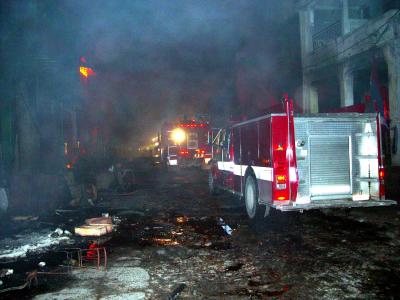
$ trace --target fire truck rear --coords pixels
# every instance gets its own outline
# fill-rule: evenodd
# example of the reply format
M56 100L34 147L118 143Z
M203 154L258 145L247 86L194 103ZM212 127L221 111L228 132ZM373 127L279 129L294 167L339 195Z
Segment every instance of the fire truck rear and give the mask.
M186 166L201 166L203 162L208 163L211 157L211 148L208 142L208 132L210 127L208 122L192 120L184 120L173 124L169 123L165 123L162 128L160 139L161 155L163 163L171 166L175 165Z
M240 196L244 199L248 216L254 220L261 219L268 214L271 208L283 211L300 211L312 209L347 207L365 207L394 205L395 201L385 199L384 184L384 172L382 156L380 115L352 113L293 115L293 102L285 98L285 112L268 114L260 117L238 123L220 130L213 142L213 154L209 176L209 185L211 193L222 188Z

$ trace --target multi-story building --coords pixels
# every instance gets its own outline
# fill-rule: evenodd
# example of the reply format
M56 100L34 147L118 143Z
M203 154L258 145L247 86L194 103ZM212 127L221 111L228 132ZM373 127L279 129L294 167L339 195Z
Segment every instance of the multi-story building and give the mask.
M398 147L397 128L400 124L400 1L396 0L298 0L299 13L303 80L302 85L302 107L305 112L328 112L336 108L356 105L364 102L367 95L377 102L378 109L385 115L390 127L390 147L391 165L400 167L400 151Z

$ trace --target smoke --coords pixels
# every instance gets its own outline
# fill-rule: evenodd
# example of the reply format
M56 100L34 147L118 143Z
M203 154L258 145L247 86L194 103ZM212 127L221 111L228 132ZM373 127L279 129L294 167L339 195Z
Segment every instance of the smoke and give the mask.
M25 60L18 72L38 73L43 66L52 65L52 71L47 75L55 92L42 98L56 98L65 104L83 102L83 110L90 122L99 124L108 134L113 143L135 145L148 141L157 131L163 121L173 119L180 115L209 114L222 125L233 114L247 114L249 107L264 108L283 92L281 88L280 64L281 42L277 38L283 24L295 15L294 0L217 1L209 0L198 1L184 0L165 1L161 0L133 1L129 0L109 1L104 0L32 1L16 1L12 4L3 6L7 8L5 14L14 16L12 24L2 20L3 33L12 35L19 32L24 35L23 50L16 45L12 45ZM82 93L77 74L78 61L81 56L86 57L88 64L96 71L96 76L89 80L88 93ZM43 58L48 64L34 64L29 57L29 48L36 58Z
M124 118L116 111L117 118L128 126L132 132L126 134L134 137L141 134L145 140L155 133L162 122L183 114L213 114L216 119L227 119L233 113L245 113L249 104L264 108L282 92L274 90L273 83L279 71L275 57L278 50L274 48L276 28L285 20L287 0L280 3L273 1L176 1L97 1L96 4L84 2L69 2L76 10L79 6L81 25L80 37L93 64L99 69L99 76L111 71L119 80L108 80L108 94L115 107L124 106L131 115ZM238 104L241 109L234 111L231 107Z

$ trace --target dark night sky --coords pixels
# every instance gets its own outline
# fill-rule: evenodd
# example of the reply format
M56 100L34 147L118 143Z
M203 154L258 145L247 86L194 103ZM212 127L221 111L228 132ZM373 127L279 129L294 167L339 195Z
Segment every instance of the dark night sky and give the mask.
M266 107L285 91L294 92L299 84L299 74L292 71L300 64L298 53L298 33L294 0L256 0L218 1L212 0L192 1L188 0L158 1L153 0L143 1L85 1L72 0L68 1L38 1L39 21L42 25L42 31L36 34L41 41L41 50L45 55L54 57L67 63L84 55L97 74L90 84L89 102L98 113L98 117L109 130L116 142L134 144L145 141L155 135L160 124L164 121L185 114L211 114L216 122L222 123L232 114L246 114ZM29 13L29 6L24 5L25 10ZM284 78L288 73L293 78Z

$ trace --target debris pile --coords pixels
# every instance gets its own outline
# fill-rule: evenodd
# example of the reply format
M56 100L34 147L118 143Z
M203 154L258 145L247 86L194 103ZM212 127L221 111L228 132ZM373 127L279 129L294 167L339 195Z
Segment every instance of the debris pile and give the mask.
M29 254L38 253L42 253L54 246L61 244L71 243L70 235L69 231L65 230L65 231L58 227L57 229L49 233L48 229L38 230L40 231L33 232L29 230L13 236L0 240L0 260L15 260L22 257L25 257Z

